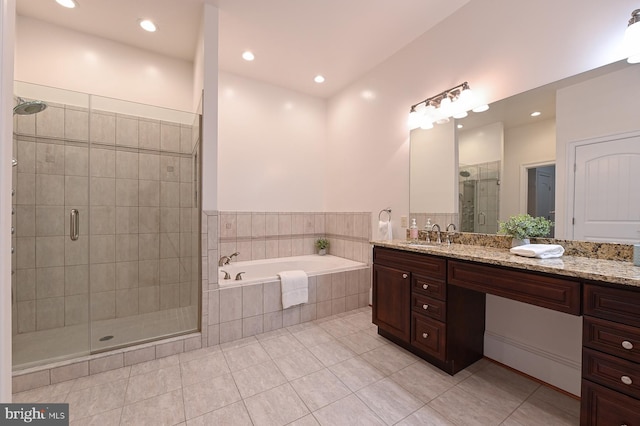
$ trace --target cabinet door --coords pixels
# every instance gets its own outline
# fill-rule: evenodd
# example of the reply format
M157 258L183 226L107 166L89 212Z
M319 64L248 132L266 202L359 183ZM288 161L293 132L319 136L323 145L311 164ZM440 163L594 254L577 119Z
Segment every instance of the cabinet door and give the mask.
M411 334L410 333L411 284L409 272L374 264L373 271L373 323L383 330L401 339L406 342L410 341Z

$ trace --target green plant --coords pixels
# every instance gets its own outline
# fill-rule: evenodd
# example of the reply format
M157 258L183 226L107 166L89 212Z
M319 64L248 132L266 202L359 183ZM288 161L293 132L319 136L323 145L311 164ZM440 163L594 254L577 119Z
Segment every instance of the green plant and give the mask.
M328 240L324 238L321 238L316 240L315 245L317 249L322 250L320 249L325 249L329 247L329 242Z
M548 235L553 224L551 221L543 217L533 217L527 214L521 214L519 215L511 216L508 220L499 224L499 233L505 234L521 240L533 237L543 237Z

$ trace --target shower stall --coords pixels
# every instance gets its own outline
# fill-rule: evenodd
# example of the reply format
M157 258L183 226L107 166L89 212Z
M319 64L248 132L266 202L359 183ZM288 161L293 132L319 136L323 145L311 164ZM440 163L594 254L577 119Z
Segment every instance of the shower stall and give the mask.
M469 232L493 234L497 233L499 225L498 221L499 215L500 179L501 161L490 162L470 165L460 164L458 181L459 187L459 199L460 227L462 232Z
M16 82L13 137L12 266L13 369L20 370L199 330L201 258L200 207L201 164L200 115L20 82Z

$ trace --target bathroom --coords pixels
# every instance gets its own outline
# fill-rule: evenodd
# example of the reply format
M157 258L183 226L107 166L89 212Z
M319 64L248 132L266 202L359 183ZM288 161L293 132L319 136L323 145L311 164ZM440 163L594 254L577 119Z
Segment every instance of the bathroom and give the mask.
M596 26L610 32L612 40L619 41L617 15L625 19L633 5L629 2L605 10L595 5L542 3L534 8L531 16L546 20L549 9L554 11L551 27L558 30L543 34L534 53L522 51L494 33L486 32L471 40L461 40L455 36L461 25L473 25L471 16L482 17L487 28L504 26L506 31L517 32L518 40L527 40L536 32L536 28L518 25L506 17L518 15L518 8L505 1L499 5L500 14L490 13L478 1L471 1L461 8L458 15L436 29L442 34L451 36L450 45L425 47L424 39L408 46L402 56L381 64L369 73L327 99L307 95L204 65L204 89L219 94L220 104L205 96L203 135L203 164L216 166L203 167L203 210L210 213L202 230L207 236L207 265L217 265L219 256L239 251L242 260L247 260L254 249L231 231L238 231L239 215L257 213L286 215L324 214L344 217L344 223L361 223L362 234L357 235L357 260L368 260L367 238L373 237L379 209L392 207L395 235L402 235L400 216L408 214L408 167L409 137L405 126L408 106L426 94L434 93L461 80L469 80L475 89L484 88L488 100L495 100L620 59L613 42L606 44L601 35L591 31ZM155 56L173 74L167 92L161 96L139 87L115 87L109 96L126 99L133 94L138 102L192 111L197 109L199 88L191 84L194 72L189 62ZM54 87L62 86L52 73L43 72L42 67L25 65L27 60L39 60L49 64L64 60L51 49L30 53L17 44L16 78ZM203 339L223 341L221 325L209 320L216 288L203 287L202 316L202 340L189 340L190 347L204 345ZM111 69L107 75L77 67L66 78L86 85L80 92L97 94L100 82L115 78ZM19 17L17 33L31 40L28 45L47 42L43 27ZM296 248L287 244L292 240L271 235L264 243L265 256L271 257L276 249L285 253L310 250L309 244ZM572 20L574 10L569 6L589 8L584 21L572 23L576 39L559 44L556 38ZM130 67L143 67L142 52L115 47L111 55L124 56ZM448 67L441 69L429 67L429 77L424 77L428 65L414 58L425 57L425 48L434 57L447 57ZM295 143L297 155L285 171L269 168ZM451 53L467 49L482 52L484 56L470 64L465 56ZM353 236L347 236L334 249L354 252ZM72 45L84 37L60 29L59 36ZM211 102L208 110L219 111L217 119L207 118L207 102ZM203 277L207 285L214 284L212 274ZM533 65L532 57L539 63L554 65L539 67ZM206 19L218 19L216 9ZM398 77L406 69L413 70L408 76ZM205 30L205 45L212 41ZM85 75L95 76L90 82Z

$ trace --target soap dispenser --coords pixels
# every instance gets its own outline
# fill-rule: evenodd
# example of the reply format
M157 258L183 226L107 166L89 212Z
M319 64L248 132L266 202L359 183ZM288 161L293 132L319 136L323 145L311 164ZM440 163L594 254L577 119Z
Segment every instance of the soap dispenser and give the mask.
M412 221L410 228L410 238L413 242L417 242L418 240L418 229L415 218L413 218Z

